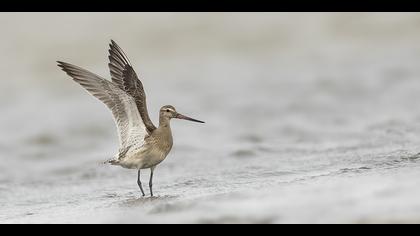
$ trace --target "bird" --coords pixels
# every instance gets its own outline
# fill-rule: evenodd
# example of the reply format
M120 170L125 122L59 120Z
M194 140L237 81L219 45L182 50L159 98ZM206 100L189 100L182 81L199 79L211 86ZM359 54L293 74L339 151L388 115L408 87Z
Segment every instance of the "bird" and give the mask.
M111 80L106 79L78 66L65 62L57 61L57 65L70 77L84 88L90 94L105 104L111 111L117 128L119 140L119 148L117 153L110 159L104 162L104 164L116 165L124 168L137 170L137 184L143 197L145 197L145 193L142 186L141 177L141 170L150 169L150 177L149 182L150 196L153 197L153 176L155 168L163 161L164 161L171 150L173 145L173 138L170 124L171 119L181 119L201 123L205 122L181 114L171 105L165 105L160 108L159 113L159 124L157 128L151 120L148 113L146 101L146 95L141 81L137 75L129 59L120 46L112 39L109 48L109 61L108 65L110 72Z

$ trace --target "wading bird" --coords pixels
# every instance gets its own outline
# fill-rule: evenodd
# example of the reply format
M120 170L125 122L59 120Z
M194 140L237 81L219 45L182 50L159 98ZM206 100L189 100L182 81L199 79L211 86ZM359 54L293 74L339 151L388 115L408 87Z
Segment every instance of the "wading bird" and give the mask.
M109 54L109 67L112 81L107 80L95 74L77 66L64 62L58 61L58 66L92 95L101 101L111 110L118 130L120 147L118 152L111 160L104 162L114 165L118 165L125 168L138 170L137 182L143 197L145 196L140 177L140 171L143 169L151 169L149 183L150 193L153 197L152 181L155 167L163 161L171 150L173 143L170 121L173 118L182 119L202 123L203 121L197 120L178 113L174 107L170 105L166 105L161 108L159 114L159 126L155 127L148 115L146 103L146 98L142 83L138 78L128 58L121 48L111 39Z

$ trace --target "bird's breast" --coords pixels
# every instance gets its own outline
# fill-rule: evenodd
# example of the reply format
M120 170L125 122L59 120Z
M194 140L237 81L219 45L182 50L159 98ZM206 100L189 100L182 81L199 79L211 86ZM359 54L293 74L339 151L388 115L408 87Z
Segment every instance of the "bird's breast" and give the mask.
M158 150L167 155L170 151L173 145L173 141L172 134L170 128L158 128L151 136L150 143L153 148Z

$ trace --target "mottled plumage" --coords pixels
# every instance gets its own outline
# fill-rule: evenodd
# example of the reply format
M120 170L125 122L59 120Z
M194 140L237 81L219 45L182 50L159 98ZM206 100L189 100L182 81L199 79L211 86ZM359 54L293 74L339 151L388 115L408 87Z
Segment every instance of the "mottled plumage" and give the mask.
M153 124L149 117L147 109L146 100L146 96L141 82L138 78L129 60L125 54L119 46L112 40L111 41L109 52L109 59L110 63L108 65L110 70L112 81L121 89L134 98L139 112L144 122L149 133L153 132L156 128Z
M120 147L118 152L108 163L126 168L138 170L138 184L143 195L144 193L140 179L140 169L151 169L151 174L149 184L151 194L153 197L152 184L153 172L156 166L164 160L172 148L173 142L170 121L173 118L183 119L203 123L204 122L187 117L178 113L173 106L169 105L163 106L160 110L158 127L154 126L147 111L146 98L142 83L136 74L128 58L120 47L112 40L111 41L109 52L109 67L112 81L107 80L95 74L77 66L67 63L58 61L58 66L92 95L101 101L111 110L118 130Z

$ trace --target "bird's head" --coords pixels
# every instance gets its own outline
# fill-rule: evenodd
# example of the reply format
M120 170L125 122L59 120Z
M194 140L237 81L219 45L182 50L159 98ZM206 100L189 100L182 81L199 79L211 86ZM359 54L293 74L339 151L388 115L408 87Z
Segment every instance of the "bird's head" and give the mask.
M160 116L161 118L170 119L174 118L187 120L195 122L204 123L206 123L205 122L191 118L187 116L181 114L176 111L175 107L174 107L170 105L164 105L160 110Z

